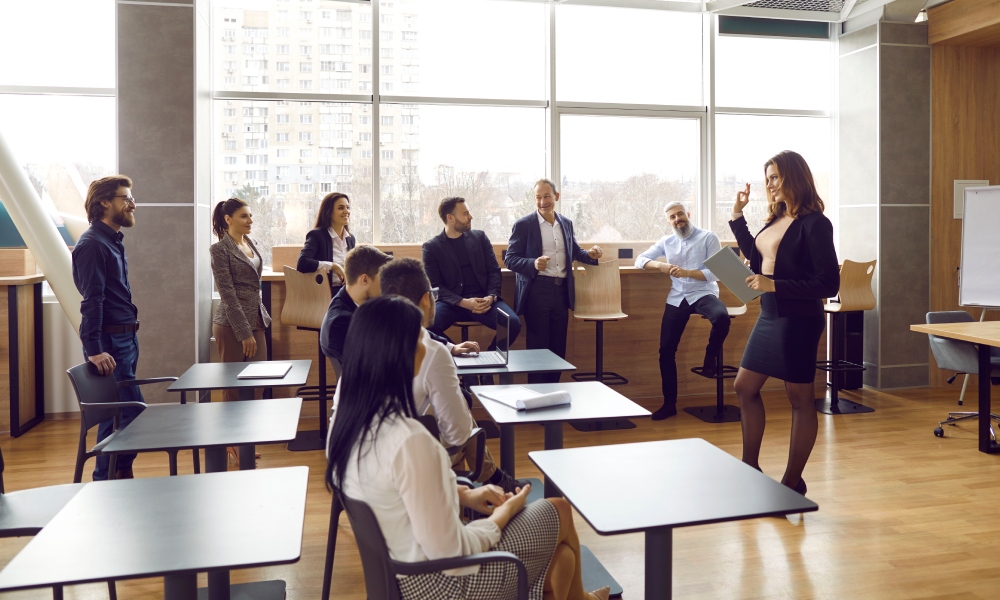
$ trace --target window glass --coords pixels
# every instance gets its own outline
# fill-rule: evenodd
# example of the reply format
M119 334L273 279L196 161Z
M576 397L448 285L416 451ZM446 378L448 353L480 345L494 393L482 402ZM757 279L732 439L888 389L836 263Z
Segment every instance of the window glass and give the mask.
M45 0L17 1L0 2L0 85L90 87L115 88L115 3L111 0Z
M323 11L289 11L287 2L279 0L215 0L213 13L214 73L216 89L234 91L298 91L306 93L337 94L356 94L370 92L371 73L365 68L371 64L371 10L358 3L323 1Z
M700 121L695 119L676 119L564 115L561 120L562 185L559 211L574 221L578 239L605 241L636 240L657 240L667 232L667 224L662 209L670 201L686 202L694 223L699 223Z
M90 181L116 173L116 122L115 99L109 97L52 96L28 96L0 94L0 129L45 205L58 216L57 222L69 221L69 232L74 240L83 232L76 227L87 228L84 202ZM137 196L141 194L141 184L137 182Z
M826 203L826 215L836 222L834 204L831 200L830 191L832 145L830 120L826 118L731 115L716 115L716 198L713 208L712 224L715 231L724 240L734 239L728 224L736 193L747 183L751 183L751 201L744 211L751 232L756 233L764 224L767 211L764 183L764 163L780 151L791 150L800 153L810 166L820 196Z
M392 84L391 90L383 90L387 94L470 98L541 99L545 96L545 58L548 33L545 15L548 8L542 3L477 0L413 0L409 2L383 3L380 8L382 18L382 82ZM386 70L388 61L394 68Z
M341 103L215 100L214 105L215 126L213 195L214 202L234 195L250 202L255 221L253 236L264 255L264 264L270 264L271 247L276 244L303 243L307 232L314 226L320 202L326 194L336 191L348 194L352 201L351 230L360 242L372 242L372 196L371 125L359 125L361 115L370 115L370 105Z
M725 107L829 110L832 96L833 61L831 51L832 44L827 40L810 40L721 35L716 39L716 105Z
M702 105L702 18L700 14L655 10L565 5L558 5L556 15L557 100L562 101L578 101L673 105Z
M532 184L545 173L545 121L543 109L490 107L408 105L382 105L381 115L394 117L392 142L381 142L381 241L387 243L420 243L439 233L443 227L437 212L439 201L450 196L464 196L474 219L473 226L486 232L492 242L504 243L508 240L513 222L533 209Z

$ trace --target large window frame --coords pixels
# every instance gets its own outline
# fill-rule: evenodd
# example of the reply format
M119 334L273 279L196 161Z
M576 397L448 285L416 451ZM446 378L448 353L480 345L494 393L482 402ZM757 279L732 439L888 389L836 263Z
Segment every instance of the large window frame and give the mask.
M659 0L566 0L561 4L587 5L639 10L660 10L702 13L702 67L703 105L691 106L560 101L556 94L556 66L557 4L543 0L488 0L492 2L538 2L547 4L546 16L548 36L545 47L547 70L546 95L544 100L418 96L404 96L382 93L381 0L339 0L343 2L369 6L371 10L371 94L228 91L216 90L213 79L212 100L323 102L369 105L372 125L372 139L380 139L382 126L380 108L387 104L463 106L530 107L545 109L546 177L554 181L561 181L560 123L563 115L616 116L667 119L697 119L700 123L700 172L697 225L711 229L716 208L716 158L715 115L769 115L830 118L831 131L835 126L832 110L761 109L744 107L715 106L715 46L719 30L719 13L702 11L702 3ZM380 216L382 208L381 187L378 175L381 171L381 152L372 152L372 234L374 244L382 243ZM836 207L836 160L831 162L832 206ZM213 41L210 60L215 64L217 43ZM831 90L831 108L837 92L835 83ZM212 178L216 178L218 166L212 164ZM211 22L215 27L214 7ZM836 44L831 35L831 47Z

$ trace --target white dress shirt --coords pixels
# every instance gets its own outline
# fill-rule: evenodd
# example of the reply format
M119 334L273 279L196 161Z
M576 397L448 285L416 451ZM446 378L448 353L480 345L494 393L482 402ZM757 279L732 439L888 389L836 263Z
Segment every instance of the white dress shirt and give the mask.
M557 218L551 225L537 212L539 224L540 224L542 245L542 255L550 257L545 270L539 271L539 275L562 278L566 278L566 244L562 228Z
M346 255L348 251L346 238L348 233L345 226L344 233L344 237L339 237L331 226L328 231L332 239L332 262L342 267L343 267L346 259Z
M417 420L394 416L385 420L377 430L377 435L360 443L352 450L342 487L345 496L366 502L376 516L391 557L397 561L413 562L463 556L486 551L499 542L502 530L490 519L474 520L467 524L461 522L456 480L446 451ZM445 571L450 575L476 574L479 566Z
M441 443L448 447L464 445L471 436L475 423L464 397L460 389L456 366L450 353L444 345L432 339L426 329L422 329L423 342L427 351L420 369L413 381L413 394L415 406L419 415L431 414L435 416L441 435ZM330 419L330 432L332 427L336 410L340 400L340 387L339 380L333 400L333 414Z
M671 277L671 287L666 302L673 306L679 306L686 299L689 305L708 295L719 297L718 278L703 266L705 260L721 249L720 240L715 233L692 226L693 232L686 238L682 239L675 235L664 236L636 259L635 266L641 269L652 260L663 257L666 262L688 270L701 270L707 281L686 277Z

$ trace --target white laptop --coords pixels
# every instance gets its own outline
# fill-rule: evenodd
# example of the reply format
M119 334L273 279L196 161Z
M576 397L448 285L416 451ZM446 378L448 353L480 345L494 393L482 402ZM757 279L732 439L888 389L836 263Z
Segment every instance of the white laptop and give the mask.
M496 330L497 350L482 352L476 355L454 356L456 367L460 369L491 368L508 365L509 335L509 317L503 310L497 310L497 326Z
M259 362L255 363L250 363L237 377L237 379L281 379L288 373L292 366L292 362Z

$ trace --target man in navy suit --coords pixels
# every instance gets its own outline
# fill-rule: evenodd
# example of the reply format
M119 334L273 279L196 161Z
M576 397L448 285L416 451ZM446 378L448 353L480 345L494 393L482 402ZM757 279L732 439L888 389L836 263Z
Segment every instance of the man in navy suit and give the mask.
M575 240L572 221L554 212L559 198L555 185L547 179L541 179L535 184L534 191L537 211L514 222L505 261L507 267L516 273L516 289L515 312L525 316L526 332L526 345L528 349L548 349L565 359L568 322L568 310L573 308L575 293L572 265L574 261L595 265L602 254L601 248L595 245L588 251L584 251ZM550 374L529 374L529 383L554 383L559 381L560 373Z
M448 197L439 204L439 215L445 225L442 233L423 244L422 251L424 267L432 286L439 289L434 321L428 331L443 336L445 330L458 321L477 321L495 330L497 326L497 311L504 311L509 317L509 336L512 344L520 332L521 324L516 314L499 296L501 288L501 270L490 241L484 232L472 229L472 216L463 197ZM496 350L495 337L488 350Z

